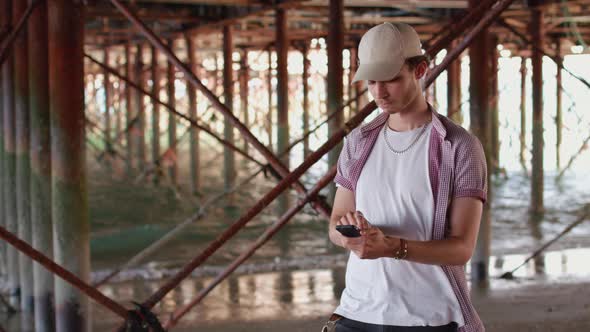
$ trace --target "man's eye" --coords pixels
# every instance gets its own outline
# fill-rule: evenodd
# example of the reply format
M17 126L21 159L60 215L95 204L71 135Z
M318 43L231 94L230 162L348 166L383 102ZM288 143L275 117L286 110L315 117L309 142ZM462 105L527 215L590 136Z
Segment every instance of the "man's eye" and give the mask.
M371 85L375 84L375 81L369 80L368 79L368 84Z

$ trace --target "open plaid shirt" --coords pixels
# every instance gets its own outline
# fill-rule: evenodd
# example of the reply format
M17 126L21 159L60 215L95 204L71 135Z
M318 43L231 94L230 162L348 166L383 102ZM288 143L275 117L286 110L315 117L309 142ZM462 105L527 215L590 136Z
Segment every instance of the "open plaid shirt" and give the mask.
M453 198L462 197L474 197L484 202L487 198L487 172L485 155L481 144L476 137L444 116L438 114L431 106L432 114L432 128L429 149L429 175L435 204L432 240L442 240L447 236L450 225L448 218L448 209ZM355 192L357 181L381 130L387 121L389 114L384 112L368 124L357 127L347 136L341 153L338 162L335 182L341 186ZM485 328L471 302L464 267L443 265L442 269L449 280L461 308L465 323L458 331L462 332L484 332Z

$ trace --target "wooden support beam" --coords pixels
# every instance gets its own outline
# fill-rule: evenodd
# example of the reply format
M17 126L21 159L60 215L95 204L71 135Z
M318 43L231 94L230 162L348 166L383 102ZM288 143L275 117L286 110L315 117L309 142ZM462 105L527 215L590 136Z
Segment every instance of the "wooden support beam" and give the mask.
M49 65L51 133L52 175L52 218L54 222L54 253L56 262L85 281L89 281L90 269L89 228L86 169L85 160L85 143L84 132L80 127L84 122L83 65L84 5L80 1L68 0L48 0ZM76 331L84 332L89 330L90 323L89 316L90 308L88 298L60 278L55 279L55 292L57 332Z
M49 258L53 259L53 225L51 217L51 158L49 96L49 78L47 22L47 4L43 1L30 17L28 29L29 65L29 102L31 122L30 150L31 170L31 211L32 233L32 246L45 254ZM36 261L33 265L34 291L34 321L37 332L55 332L54 281L54 275Z
M525 155L526 151L526 90L527 72L526 59L523 55L521 58L520 75L521 73L520 98L520 137L519 135L520 147L519 160L524 172L524 174L528 176L527 164Z
M240 56L239 88L240 94L241 115L242 115L243 122L246 127L250 127L249 108L249 78L248 55L248 50L243 50ZM248 144L245 140L243 150L248 154Z
M499 53L497 48L498 42L498 36L494 34L489 34L490 41L489 45L490 79L489 107L490 115L490 135L491 155L488 157L492 158L492 169L488 170L493 174L497 174L500 169L500 151L499 128L499 115L498 102L499 98L498 81L498 63Z
M32 245L30 193L30 124L29 101L28 54L28 33L25 27L15 40L13 48L14 74L14 98L16 137L15 153L16 161L16 186L18 237ZM21 253L19 259L21 294L21 311L31 315L34 311L33 289L34 285L32 260L27 256ZM13 1L13 21L18 20L26 10L27 5L26 1Z
M543 94L542 61L543 55L542 50L544 43L544 21L542 8L536 6L531 8L531 15L530 32L532 36L532 43L533 47L532 54L533 75L532 80L533 125L532 158L531 200L530 205L530 210L535 213L541 213L544 209L544 192L543 143Z
M267 86L268 92L268 105L266 121L266 126L268 138L268 149L272 151L273 149L273 105L274 107L273 98L273 93L274 89L272 87L273 70L272 67L272 50L269 48L267 52L268 60Z
M556 114L555 118L556 130L556 166L557 170L561 170L561 156L560 151L562 140L562 97L563 93L562 80L562 76L563 58L561 52L561 39L556 37L555 42L556 55L555 57L558 62L557 64L556 81Z
M307 42L303 44L302 52L303 62L302 84L303 86L303 101L302 110L303 108L302 124L303 134L307 133L309 130L309 81L309 75L310 61L308 58L309 46ZM306 158L310 152L309 137L305 136L303 143L304 158Z
M135 93L135 106L137 121L134 127L133 132L136 137L137 165L137 169L144 170L146 166L145 136L145 125L144 98L143 94L137 91ZM141 44L138 44L136 48L136 54L134 70L134 77L136 81L144 90L146 85L143 68L143 48Z
M110 76L107 70L103 70L103 82L105 110L104 115L104 139L105 151L109 152L112 146L111 127L111 117L112 95L112 91L110 81ZM103 63L110 67L110 59L108 46L104 48L103 55ZM107 159L107 165L109 162L110 158ZM110 156L110 153L107 153L107 156Z

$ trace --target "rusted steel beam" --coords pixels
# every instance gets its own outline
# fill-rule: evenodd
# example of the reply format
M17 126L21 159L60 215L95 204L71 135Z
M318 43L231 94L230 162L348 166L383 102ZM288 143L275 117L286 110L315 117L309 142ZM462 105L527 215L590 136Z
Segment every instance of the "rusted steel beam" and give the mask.
M167 330L173 328L186 313L199 303L218 285L224 280L261 247L267 242L300 211L325 187L331 183L336 174L336 164L330 168L330 169L316 184L313 188L292 207L284 214L270 227L251 245L237 258L217 276L214 280L210 282L208 286L200 291L195 298L185 305L174 312L164 326Z
M128 78L120 74L115 70L106 66L88 54L85 54L85 57L103 68L108 68L110 73L124 81L136 90L141 93L140 96L146 95L153 99L158 104L165 107L168 111L173 113L177 116L189 122L190 125L208 134L222 144L232 149L243 156L245 158L257 164L261 165L263 164L247 154L242 150L220 137L209 128L199 124L188 116L177 111L170 105L160 100L157 95L149 92L139 85ZM128 132L134 125L132 125L125 129ZM135 120L139 115L139 113L132 122L134 123L139 120ZM143 112L143 107L138 111ZM119 135L115 139L117 142Z
M233 90L234 85L233 78L233 61L232 57L233 53L233 29L231 25L223 26L223 71L223 92L225 111L235 117L233 113ZM234 186L236 177L235 157L233 151L224 147L224 167L223 171L224 185L224 189L227 190ZM224 116L224 139L234 144L234 129L231 120L228 116ZM229 200L231 201L231 195Z
M447 54L441 63L429 72L425 80L425 85L429 86L448 65L449 63L453 61L462 53L478 34L480 32L490 26L494 20L498 18L499 16L514 0L498 0L496 5L492 7L492 9L486 12L483 16L473 28L461 41L457 47L453 48L453 50ZM455 35L451 40L455 39L457 35ZM480 18L481 17L477 17L473 19ZM428 52L426 53L430 54L432 53Z
M157 168L153 175L152 179L154 184L158 186L160 179L160 172L161 170L159 166L160 150L160 112L159 105L155 97L159 96L161 85L161 78L159 73L158 58L158 53L156 48L152 46L150 49L151 51L151 70L152 88L151 93L153 97L151 99L152 106L151 121L152 128L151 141L152 162Z
M133 131L135 138L135 143L137 154L136 161L137 159L137 168L140 170L144 170L146 166L145 128L146 124L145 113L145 107L142 93L135 93L136 120L133 125ZM141 44L137 44L134 69L134 78L138 83L138 85L143 91L146 84L145 80L145 76L143 68L143 48Z
M131 88L125 80L125 127L130 128L132 124L133 113L134 113L132 106L132 92ZM126 129L125 132L126 149L127 169L127 173L129 176L132 172L133 166L133 138L130 130ZM129 78L133 70L131 56L131 47L130 43L126 43L124 48L125 56L125 75Z
M104 99L105 106L104 119L104 140L105 150L108 151L111 149L112 142L111 133L111 117L112 95L112 91L110 81L109 72L103 69L103 77ZM103 53L103 61L108 67L110 64L109 49L105 46Z
M289 171L272 152L259 141L240 121L231 111L228 107L223 104L219 100L192 72L188 66L178 59L171 50L164 45L161 41L153 32L122 4L120 0L110 0L146 37L155 46L163 53L167 56L168 60L174 64L185 76L190 83L200 90L205 97L209 100L215 109L219 110L225 117L259 153L261 153L270 164L273 169L282 177L288 176ZM321 198L313 202L313 206L326 217L330 216L331 207ZM296 181L294 186L297 191L301 193L307 192L300 181Z
M90 271L89 227L84 135L82 128L84 124L83 47L84 27L83 3L75 0L48 0L49 75L50 91L52 178L52 219L54 223L54 261L83 280L89 280ZM87 297L62 279L57 278L55 284L56 328L57 332L75 331L86 332L89 326L88 315L90 308Z
M8 230L15 234L18 232L16 198L14 194L16 190L16 162L15 147L16 143L14 97L14 69L12 52L6 52L8 61L0 64L2 66L3 114L4 158L4 192L5 202L4 206L5 210L5 224ZM6 251L7 255L7 260L9 303L13 306L20 306L20 285L18 253L14 248L8 247ZM12 0L2 0L1 4L0 13L3 23L9 25L12 20Z
M32 233L32 246L52 259L53 255L53 241L51 211L51 163L50 140L49 87L48 47L47 30L47 3L43 1L31 16L28 23L29 71L29 100L31 132L30 140L31 182L31 211ZM33 265L34 291L34 319L37 332L55 332L54 283L53 274L36 262Z
M200 163L199 132L198 128L191 126L190 133L189 132L190 137L189 158L190 158L191 190L193 194L198 194L200 187ZM187 84L189 107L188 106L189 116L193 121L197 122L197 94L195 88ZM187 51L188 64L193 72L197 70L196 63L197 65L194 41L189 35L185 36ZM247 155L248 151L244 150Z
M453 111L460 108L461 102L461 58L459 57L454 61L450 62L447 71L447 115L454 121L459 124L462 124L463 120L462 112L457 111ZM451 44L451 46L456 46L458 42L454 41ZM451 48L448 48L449 52Z
M7 37L2 42L0 50L0 65L2 65L9 55L11 48L15 40L19 34L26 25L25 24L35 8L41 2L46 0L31 0L31 1L27 8L22 13L18 18L17 24ZM24 2L24 0L14 2Z
M275 18L276 40L275 44L277 57L277 84L276 88L277 100L277 154L281 155L280 159L283 165L288 169L290 164L289 159L289 154L287 148L289 144L289 85L288 62L289 41L288 38L288 18L286 10L280 8L276 10ZM279 215L284 214L290 206L289 192L279 196L277 210Z
M168 113L168 152L173 154L173 157L176 161L178 157L177 146L176 118L173 113ZM176 108L175 87L175 68L169 61L167 64L167 90L168 102L172 108ZM177 162L172 162L168 168L168 176L173 185L176 185L178 181L177 176L178 172L177 167ZM172 39L168 41L168 45L172 50L174 46L174 40Z
M427 48L427 53L432 55L434 57L454 39L453 36L460 34L466 30L471 26L478 22L478 19L482 17L486 12L490 11L493 5L499 1L497 0L485 0L478 3L475 7L470 9L467 14L459 21L448 26L444 29L445 35L436 40L432 45Z
M556 52L555 56L557 61L556 84L556 114L555 118L556 132L556 164L557 170L561 170L561 156L560 151L562 140L562 97L563 93L562 80L562 76L563 58L561 52L561 40L558 36L555 40L555 46Z
M302 84L303 86L303 102L302 108L303 113L302 118L302 128L305 135L309 130L309 86L308 82L309 78L309 74L310 62L308 58L309 47L307 43L304 43L302 50L303 62ZM305 136L303 142L304 159L309 155L310 149L308 136Z
M93 287L89 285L82 279L62 265L58 264L30 245L2 227L0 227L0 237L21 252L25 253L35 261L54 274L61 277L55 280L62 280L81 291L88 296L125 320L128 316L127 310L118 303L107 297ZM66 330L61 329L60 331L83 331L86 329Z
M30 158L29 154L30 146L30 127L29 94L27 31L25 27L14 41L13 49L14 63L14 101L16 134L15 138L16 176L16 188L18 233L19 237L28 243L32 244L30 193ZM21 294L21 310L26 313L33 313L33 271L32 260L21 252L19 259ZM21 18L26 10L26 1L14 1L12 11L14 21Z
M489 181L492 168L491 141L491 119L489 103L490 85L490 74L491 76L489 55L490 41L488 29L482 28L477 35L474 35L474 39L469 49L470 65L470 82L469 86L470 102L470 131L481 141L486 157ZM489 219L489 199L484 206L484 212L480 224L480 230L478 234L478 239L471 262L471 279L475 281L487 280L488 276L488 266L490 251L490 247L491 231ZM478 5L478 0L470 0L469 4L472 8ZM491 197L491 192L487 195ZM453 54L452 50L449 54Z
M542 62L543 52L541 51L544 44L544 23L543 12L541 7L536 6L531 9L531 21L529 26L533 48L532 55L532 100L533 110L532 119L532 155L531 192L530 211L538 213L544 211L544 197L543 193L544 189L543 146L543 91Z
M343 15L344 7L343 0L329 0L329 23L327 43L328 62L327 85L327 111L330 113L338 109L343 103L343 70L342 65L343 59L342 55L343 49L344 21ZM328 122L328 138L341 127L344 122L344 113L343 111L336 114L332 120ZM332 166L337 163L342 146L342 144L338 144L328 155L328 165ZM335 185L331 185L329 197L334 198L336 188Z

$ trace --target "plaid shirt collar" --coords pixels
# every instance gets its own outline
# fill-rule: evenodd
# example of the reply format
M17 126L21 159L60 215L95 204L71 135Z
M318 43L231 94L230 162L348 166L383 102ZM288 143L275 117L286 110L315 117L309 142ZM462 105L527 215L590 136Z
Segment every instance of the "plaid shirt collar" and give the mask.
M370 133L375 130L381 129L386 122L389 116L389 114L385 112L380 113L375 119L368 123L362 126L360 130L363 137L367 136ZM432 121L434 129L438 132L443 139L446 137L446 133L447 131L445 127L441 121L437 112L432 105L428 104L429 109L432 113Z

